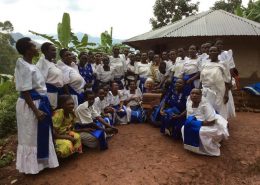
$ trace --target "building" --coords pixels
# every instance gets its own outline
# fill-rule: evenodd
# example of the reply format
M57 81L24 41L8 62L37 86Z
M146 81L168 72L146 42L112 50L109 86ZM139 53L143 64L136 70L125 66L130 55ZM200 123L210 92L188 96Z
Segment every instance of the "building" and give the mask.
M218 38L224 39L225 50L232 49L233 51L235 64L240 74L242 86L249 84L249 83L260 82L260 23L255 22L235 15L222 10L209 10L211 11L204 12L173 23L163 27L137 36L124 41L123 43L133 47L142 51L147 51L150 49L160 52L165 50L176 49L180 47L188 48L192 44L199 46L203 43L209 41L213 42Z

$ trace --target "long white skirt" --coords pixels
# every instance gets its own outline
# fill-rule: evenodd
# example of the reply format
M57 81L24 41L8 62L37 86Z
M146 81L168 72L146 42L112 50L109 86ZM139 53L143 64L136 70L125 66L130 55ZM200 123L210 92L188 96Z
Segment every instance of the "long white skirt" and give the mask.
M202 126L200 129L199 135L200 137L200 145L198 150L190 149L188 148L190 147L185 147L185 149L201 154L213 156L220 156L220 143L223 139L227 139L229 135L227 127L227 122L222 116L218 115L217 114L217 119L216 123L212 126ZM184 140L184 125L181 130L182 132L183 142Z
M235 118L236 116L234 101L233 96L231 90L228 92L229 100L227 104L226 103L227 107L227 113L228 113L227 117L228 119L231 118Z
M48 160L38 161L37 156L37 126L38 122L33 112L26 103L24 99L19 98L17 101L16 108L17 125L18 131L18 144L17 153L16 168L21 172L27 174L36 174L45 168L54 168L59 166L58 160L55 151L52 138L51 129L49 136L49 156ZM33 102L38 107L39 105L39 99Z

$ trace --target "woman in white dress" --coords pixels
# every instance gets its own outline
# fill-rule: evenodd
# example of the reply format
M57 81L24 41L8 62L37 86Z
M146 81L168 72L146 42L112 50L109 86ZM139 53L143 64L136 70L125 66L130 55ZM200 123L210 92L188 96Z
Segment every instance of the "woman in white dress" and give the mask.
M233 52L231 49L227 51L223 50L224 45L223 40L217 40L215 44L215 45L218 49L220 53L218 56L219 61L225 65L226 67L230 72L232 78L230 79L229 86L229 93L228 91L229 100L227 104L228 114L228 118L231 118L236 117L234 102L233 96L231 91L232 87L233 86L239 89L239 77L237 69L236 70L235 65L233 57ZM232 83L233 81L234 83L234 84Z
M16 90L20 92L20 98L18 98L16 106L16 111L18 134L18 143L16 164L16 168L21 172L27 174L36 174L45 168L54 168L59 166L53 143L51 128L52 127L51 114L51 107L47 95L47 89L45 84L45 80L38 68L32 64L32 57L39 55L35 45L30 38L26 37L18 40L16 44L16 50L24 57L18 59L16 63L15 76Z
M105 85L110 85L110 84L114 79L114 68L113 68L109 65L109 61L108 57L104 57L103 60L103 64L101 64L97 67L96 71L98 83L99 85L97 86L102 87Z
M229 90L228 85L230 81L230 73L229 71L222 62L219 62L218 57L218 49L214 46L210 48L209 53L210 60L203 65L202 70L200 74L200 80L202 84L203 92L203 96L206 97L213 107L217 112L219 114L222 116L226 119L228 118L227 103L229 100L228 92Z
M178 51L178 57L177 57L174 65L171 70L174 74L173 75L173 85L177 79L182 78L182 72L184 64L187 59L186 55L185 57L185 52L184 48L178 48L177 53Z
M36 65L39 69L44 77L47 89L48 97L52 107L54 110L57 106L58 96L58 93L59 89L63 87L63 76L62 71L58 68L54 62L56 57L56 50L55 46L51 43L46 42L42 44L41 49L41 50L44 55L39 60Z
M146 79L147 79L150 72L150 68L151 64L149 62L148 64L147 57L147 53L142 53L141 58L141 62L138 62L136 65L136 69L135 74L138 75L139 79L139 87L142 93L145 92L144 84L145 84Z
M126 65L125 60L121 59L119 55L119 48L118 46L114 46L113 49L113 56L110 56L109 59L110 63L110 67L114 69L114 80L119 84L119 88L120 90L124 88L125 83L124 82L124 77L126 70Z
M182 71L181 72L183 76L183 78L186 84L185 85L184 90L187 95L189 95L191 90L195 87L195 88L199 88L200 83L199 80L200 75L199 71L198 64L199 59L197 55L197 50L195 45L191 45L189 48L189 58L187 58L183 65Z
M227 127L227 121L221 116L217 114L214 109L208 101L203 96L202 98L202 93L200 89L193 89L187 101L186 107L187 113L187 119L182 129L182 133L184 144L184 148L193 152L200 154L208 155L213 156L220 156L220 143L223 139L227 139L229 135Z
M80 104L84 102L83 94L84 90L84 87L86 83L83 77L80 75L78 70L76 70L72 67L71 66L72 60L72 56L71 52L67 49L62 49L60 52L60 54L61 60L57 62L57 67L62 70L63 75L64 91L59 94L69 94L72 96L75 106L75 108Z

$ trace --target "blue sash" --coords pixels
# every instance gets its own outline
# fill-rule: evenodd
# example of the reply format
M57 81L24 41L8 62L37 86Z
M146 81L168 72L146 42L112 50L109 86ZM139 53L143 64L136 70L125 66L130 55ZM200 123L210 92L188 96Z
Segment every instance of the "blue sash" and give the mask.
M185 95L190 95L191 90L195 87L194 84L195 83L190 83L192 84L185 84L184 89L183 91ZM183 78L185 82L197 74L198 73L193 73L195 74L186 75L185 74Z
M200 137L199 132L202 125L202 121L198 121L195 116L189 116L186 120L184 126L184 144L189 145L195 147L199 147L200 141Z
M96 129L98 130L96 130L92 132L90 132L90 134L99 140L100 148L102 150L104 150L108 148L108 146L105 136L105 132L102 130ZM90 128L88 124L82 124L76 123L75 125L75 129ZM96 121L94 122L97 126L102 127L104 126L100 123L101 122Z
M180 112L176 107L173 107L169 108L164 110L164 111L166 115L165 114L162 118L162 123L160 131L163 133L165 132L165 129L173 126L175 121L173 119L172 121L172 116L175 114L180 114Z
M47 83L46 82L47 92L52 93L58 93L59 92L59 88L51 84Z
M78 98L78 105L82 104L83 102L84 104L84 93L83 92L81 93L80 94L75 91L72 87L68 85L68 89L70 94L72 95L76 95ZM65 94L63 88L59 89L58 95L59 94L60 95L64 95Z
M135 123L143 123L145 120L145 113L143 109L141 108L143 107L137 106L133 106L135 107L130 107L131 109L131 117L130 122Z
M161 120L160 110L163 103L165 102L166 98L168 98L167 94L161 101L160 104L154 107L150 118L152 123L155 124Z
M145 91L145 89L144 85L147 79L148 78L139 77L140 83L139 82L139 87L142 93L146 92Z
M103 117L103 118L105 121L106 122L111 126L114 125L113 120L108 117Z
M52 117L51 106L50 104L47 96L41 95L35 90L30 90L29 92L32 99L33 100L40 100L40 103L38 109L46 113L47 114L42 121L38 121L37 130L37 158L40 159L48 159L49 155L49 129L52 129ZM21 94L20 96L23 100L24 98Z
M124 118L122 117L126 116L126 109L125 106L122 107L123 111L117 112L115 113L121 118ZM115 111L118 111L120 107L120 105L116 105L112 107L115 109L117 110Z

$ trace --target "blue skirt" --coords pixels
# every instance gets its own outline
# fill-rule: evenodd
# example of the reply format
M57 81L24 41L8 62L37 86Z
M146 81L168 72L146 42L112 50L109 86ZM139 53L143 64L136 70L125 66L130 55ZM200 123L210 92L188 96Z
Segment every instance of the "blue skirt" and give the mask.
M134 106L130 107L131 109L131 117L130 122L133 123L141 123L145 122L146 116L145 112L141 106Z

